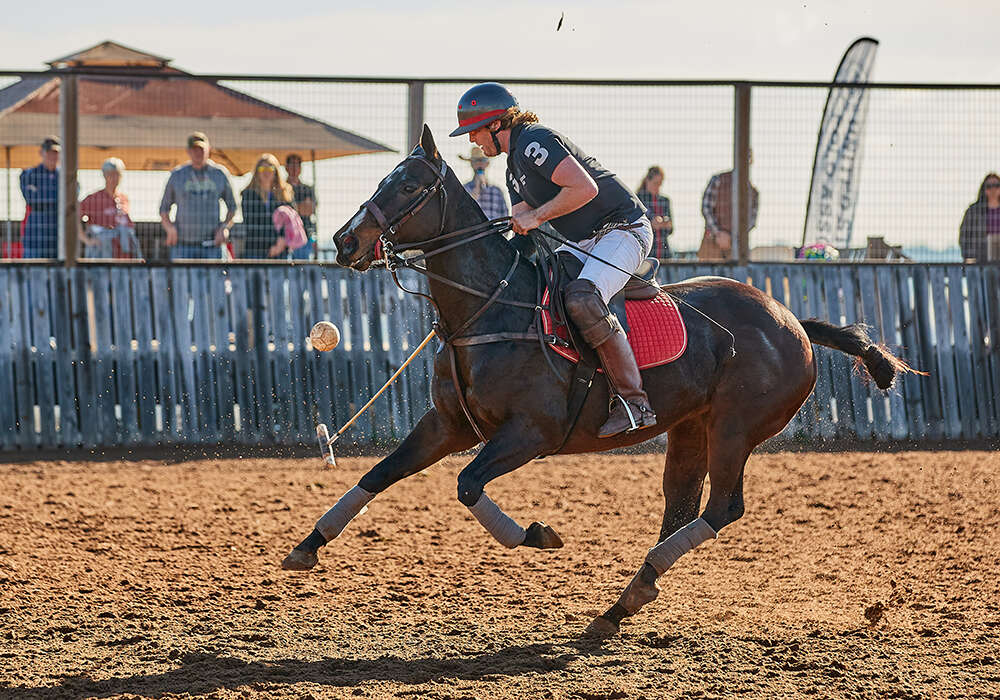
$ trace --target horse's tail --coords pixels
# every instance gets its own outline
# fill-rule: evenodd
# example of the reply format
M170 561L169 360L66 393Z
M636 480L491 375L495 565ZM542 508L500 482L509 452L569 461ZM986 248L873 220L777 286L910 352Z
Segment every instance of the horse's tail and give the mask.
M833 348L858 358L856 363L865 367L880 389L886 390L891 387L897 375L903 373L928 374L913 369L903 360L894 356L883 344L875 344L867 333L863 324L853 324L842 327L817 319L809 319L800 321L811 342Z

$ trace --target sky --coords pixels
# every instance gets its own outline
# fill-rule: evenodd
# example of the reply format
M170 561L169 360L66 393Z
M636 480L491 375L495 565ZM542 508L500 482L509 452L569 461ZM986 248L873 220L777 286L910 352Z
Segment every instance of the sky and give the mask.
M881 82L951 82L1000 84L1000 54L996 47L1000 3L956 2L754 2L669 3L620 1L471 3L390 1L359 8L356 3L297 3L278 13L273 2L208 3L176 0L167 6L94 2L84 5L54 0L40 12L27 2L6 7L0 33L0 70L43 70L46 62L108 39L171 59L174 66L195 73L427 77L757 80L829 81L844 50L859 36L872 36L881 42L872 79ZM1000 93L930 93L873 91L857 220L866 233L885 235L894 243L953 246L962 214L987 170L1000 170ZM710 174L727 168L731 150L732 89L565 91L523 86L517 95L634 187L650 163L662 164L675 214L675 249L695 249L701 235L700 194ZM762 194L760 221L751 244L797 244L825 90L755 90L753 101L754 179ZM232 86L405 150L401 107L381 92L347 93L335 87ZM321 163L317 177L322 231L348 218L399 156L359 156ZM445 138L462 85L428 86L427 118L455 169L469 143ZM155 195L132 197L143 218L155 218ZM163 190L143 173L128 174L132 190ZM99 173L80 173L84 191L100 186ZM591 119L582 104L602 105ZM502 164L491 167L493 181L501 180Z
M883 44L877 78L884 81L962 81L1000 83L996 28L1000 25L1000 4L983 0L943 2L882 1L790 2L766 0L755 2L644 2L635 0L564 2L514 0L510 2L374 2L366 8L355 2L295 3L277 13L274 1L246 0L233 4L175 0L167 5L150 3L72 2L56 0L44 3L7 3L0 32L0 66L5 69L40 69L44 62L109 38L171 58L180 68L201 73L280 73L338 75L451 76L488 74L517 77L829 80L835 57L858 36L872 35Z
M7 69L41 69L43 62L110 38L172 59L182 69L204 73L282 73L335 75L452 76L489 74L515 77L830 80L836 58L857 36L872 35L883 44L876 78L885 81L955 81L1000 83L996 28L1000 25L1000 3L984 1L922 2L894 0L801 2L762 0L755 2L646 2L634 0L560 2L515 0L507 2L373 2L366 8L355 2L294 3L278 11L273 1L252 0L224 3L176 0L166 5L150 3L72 2L57 0L44 3L6 3L0 34L0 67Z

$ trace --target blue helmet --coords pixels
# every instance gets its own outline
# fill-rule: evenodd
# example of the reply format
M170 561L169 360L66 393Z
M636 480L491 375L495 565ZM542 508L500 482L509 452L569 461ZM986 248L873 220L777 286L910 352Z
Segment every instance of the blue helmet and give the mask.
M464 93L459 101L457 110L458 126L450 135L451 137L462 135L484 126L499 118L510 108L519 106L517 101L507 88L501 84L494 82L486 82L474 86Z

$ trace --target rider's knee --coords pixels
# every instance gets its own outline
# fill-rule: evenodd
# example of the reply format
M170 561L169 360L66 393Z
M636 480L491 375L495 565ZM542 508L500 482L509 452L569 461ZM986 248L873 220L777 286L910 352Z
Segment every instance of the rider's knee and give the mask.
M576 279L567 284L564 290L564 297L567 314L579 330L585 341L592 347L598 347L621 329L618 319L609 310L596 286L590 279Z
M463 471L458 478L458 500L466 506L471 507L478 501L483 492L484 485L478 480L467 474Z

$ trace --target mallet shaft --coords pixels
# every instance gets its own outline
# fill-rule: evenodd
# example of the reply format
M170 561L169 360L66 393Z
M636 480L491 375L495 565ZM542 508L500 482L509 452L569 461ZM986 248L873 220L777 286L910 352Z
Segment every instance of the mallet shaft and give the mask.
M362 408L355 413L353 417L330 438L327 444L329 445L336 441L375 401L398 377L403 371L423 349L431 340L437 334L433 329L420 344L386 382L371 398Z

